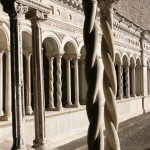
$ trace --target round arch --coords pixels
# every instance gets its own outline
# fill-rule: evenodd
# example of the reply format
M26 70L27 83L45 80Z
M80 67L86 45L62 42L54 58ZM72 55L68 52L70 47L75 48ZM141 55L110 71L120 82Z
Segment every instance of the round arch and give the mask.
M73 38L69 36L68 36L64 37L64 38L62 42L62 49L68 54L72 53L73 52L75 54L79 54L79 50L77 41Z
M61 41L57 34L53 32L49 31L44 31L42 34L42 40L47 52L52 51L60 51L58 52L62 51L61 45Z
M121 59L121 55L118 51L115 55L115 63L118 64L116 63L121 63L122 62Z

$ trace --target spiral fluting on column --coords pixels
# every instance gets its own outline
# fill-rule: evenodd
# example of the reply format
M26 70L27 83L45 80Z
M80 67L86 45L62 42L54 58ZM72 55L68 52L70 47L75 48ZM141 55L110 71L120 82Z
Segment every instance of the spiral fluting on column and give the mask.
M61 75L62 77L61 64L61 57L63 56L59 55L57 56L56 56L57 70L56 74L57 78L57 84L56 82L57 90L57 110L61 110L63 108L62 105L62 100L61 102L62 98L62 89L61 91L62 84Z
M100 90L100 65L99 58L97 54L98 48L98 27L95 20L97 7L97 0L83 0L83 4L85 16L84 29L84 42L86 50L86 57L85 64L86 74L86 78L88 86L87 95L87 102L86 106L87 114L89 121L89 125L87 139L88 149L91 150L103 150L104 148L104 138L102 124L102 106L103 108Z
M56 107L54 107L54 103L53 92L54 92L53 85L53 61L54 57L47 58L49 59L49 103L48 110L52 110Z
M105 122L106 136L106 149L111 150L120 150L120 145L119 138L117 133L118 129L118 118L116 101L117 83L116 79L115 64L114 66L115 56L114 42L113 35L113 7L114 1L110 0L99 0L100 4L100 21L103 34L102 37L101 50L102 56L102 60L104 65L103 84L105 100L104 113Z
M129 86L129 66L126 66L125 72L126 74L126 97L129 98L130 93L129 89L130 91Z

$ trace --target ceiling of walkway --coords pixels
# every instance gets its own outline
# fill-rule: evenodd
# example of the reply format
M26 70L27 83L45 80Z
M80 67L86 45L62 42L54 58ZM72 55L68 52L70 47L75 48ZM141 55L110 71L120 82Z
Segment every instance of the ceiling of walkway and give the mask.
M143 29L150 30L150 0L119 0L118 4L115 5L115 7L119 13L125 17L126 18L138 25L142 27Z

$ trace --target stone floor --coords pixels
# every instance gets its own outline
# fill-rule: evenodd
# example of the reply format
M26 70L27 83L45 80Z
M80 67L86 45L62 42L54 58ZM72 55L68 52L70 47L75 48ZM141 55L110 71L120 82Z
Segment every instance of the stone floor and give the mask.
M144 114L137 117L124 122L120 124L119 131L119 135L121 146L121 150L150 150L150 113L146 113L148 114ZM55 146L57 147L52 150L87 150L86 141L86 136L83 136L83 137L61 146ZM1 138L0 140L0 150L10 150L11 148L11 142L6 140L4 142ZM44 150L51 150L50 145ZM27 147L29 147L28 145ZM38 150L40 150L39 148Z

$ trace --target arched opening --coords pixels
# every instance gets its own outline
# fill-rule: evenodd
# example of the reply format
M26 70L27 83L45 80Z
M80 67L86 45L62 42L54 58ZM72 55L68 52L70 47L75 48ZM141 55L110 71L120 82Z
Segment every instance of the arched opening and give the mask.
M117 86L117 90L116 97L117 99L121 99L122 98L121 87L122 89L121 83L122 85L122 73L121 58L120 56L117 52L115 55L115 68L116 74Z
M85 75L85 61L86 51L85 46L82 46L81 50L80 51L81 56L79 62L79 95L80 103L83 105L87 104L86 103L86 99L87 87L87 83Z
M25 31L23 31L22 34L22 40L23 56L23 65L24 81L24 97L25 107L25 111L26 115L31 115L33 111L34 107L33 96L33 88L32 71L32 38L31 34Z
M130 84L130 96L133 96L134 98L135 94L135 61L133 57L131 57L130 60L129 74Z
M126 55L124 55L122 60L123 64L123 95L124 97L128 97L129 91L129 70L128 63L128 59Z
M68 106L75 103L75 78L74 73L75 75L74 59L77 55L77 51L75 45L70 41L69 41L65 44L64 49L64 57L62 59L62 70L63 78L62 76L63 90L63 97L62 99L64 104Z
M7 40L8 42L7 36L5 32L1 26L0 29L0 36L3 38L0 38L0 116L4 116L2 115L7 114L7 116L7 117L11 117L9 116L8 115L9 115L12 113L7 111L11 111L11 108L7 108L11 106L12 105L7 106L8 103L11 103L11 83L7 80L11 81L10 64L10 52L8 48L8 45ZM7 100L7 104L6 102Z
M57 71L56 60L55 56L56 52L58 53L59 48L57 42L54 38L50 37L48 37L44 39L43 44L43 64L44 80L44 85L45 101L45 108L48 110L54 110L54 106L55 108L57 104Z
M142 83L141 76L141 62L139 58L137 58L136 61L136 66L135 75L136 73L135 77L136 83L135 81L136 85L136 95L139 96L141 95L141 91L143 90L141 90L142 86L141 88L142 84L141 81Z

